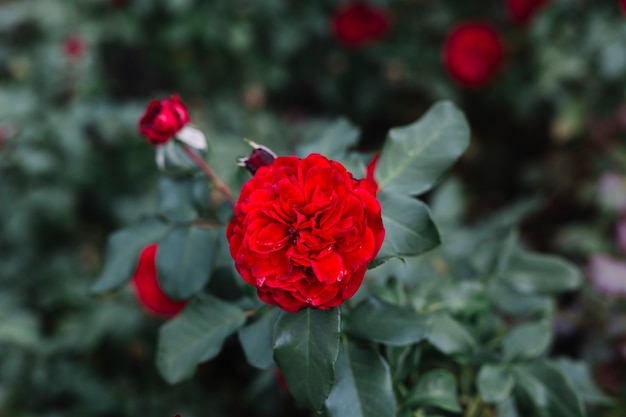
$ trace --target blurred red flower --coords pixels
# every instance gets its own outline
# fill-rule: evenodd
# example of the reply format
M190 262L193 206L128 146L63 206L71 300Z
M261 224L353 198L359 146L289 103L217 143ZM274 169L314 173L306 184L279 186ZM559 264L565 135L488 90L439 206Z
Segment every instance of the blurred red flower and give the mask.
M139 130L141 134L145 136L149 143L153 145L161 145L167 142L187 124L190 120L187 109L180 99L178 95L174 94L171 98L166 98L158 100L153 100L149 103L145 112L139 120Z
M331 24L333 33L338 41L344 45L353 47L362 46L377 40L386 34L390 28L390 20L387 11L384 9L375 7L363 1L356 0L346 4L334 12Z
M162 318L170 318L178 314L184 307L187 301L175 301L169 298L163 291L159 285L157 275L156 260L156 256L158 248L158 244L150 244L144 248L140 254L136 270L132 278L131 284L137 299L146 312Z
M380 152L376 152L369 163L366 168L366 178L374 183L378 186L378 185L375 179L375 170L380 156Z
M507 11L512 21L523 26L529 24L533 17L552 0L506 0Z
M81 37L74 35L65 38L63 42L63 50L66 57L73 60L77 60L83 57L85 52L86 48L84 40Z
M461 23L450 31L444 46L443 55L444 65L455 82L466 87L479 87L490 81L496 74L504 61L504 44L498 32L489 24L485 22L475 21Z
M619 4L622 12L626 17L626 0L619 0Z
M385 236L380 205L375 197L376 185L367 179L355 180L344 166L317 153L302 159L294 156L276 158L270 165L260 167L255 174L243 187L235 207L235 214L227 229L230 251L238 271L246 282L256 287L260 299L290 312L296 312L306 308L327 309L338 306L355 293L361 285L368 263L374 259L381 247Z

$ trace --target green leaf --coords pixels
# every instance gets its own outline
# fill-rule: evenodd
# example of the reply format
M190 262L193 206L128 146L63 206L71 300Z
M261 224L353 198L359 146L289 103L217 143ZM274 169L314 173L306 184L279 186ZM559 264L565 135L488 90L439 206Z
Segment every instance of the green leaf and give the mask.
M323 407L325 401L329 394L334 381L334 368L339 349L340 323L340 315L338 307L327 310L320 310L306 309L297 313L281 312L276 322L274 330L274 360L282 372L289 387L290 392L301 406L316 409Z
M156 362L158 368L165 380L171 384L179 382L191 376L197 364L208 360L214 357L219 353L226 338L238 330L246 322L246 317L241 309L231 304L209 295L203 295L192 300L186 307L181 314L161 327L158 341Z
M312 153L319 153L331 159L342 162L342 160L346 155L348 148L357 144L360 132L349 120L341 118L331 123L323 130L320 138L309 144L302 145L297 148L297 154L302 157L305 157Z
M428 208L423 202L411 197L380 191L377 196L382 208L382 218L386 232L385 241L376 260L381 260L405 256L415 256L437 247L440 243L440 238L437 229L430 216Z
M171 229L171 225L162 222L152 217L145 219L129 228L117 231L110 236L107 245L104 270L90 289L94 292L105 292L114 290L123 284L131 278L134 272L139 259L139 255L144 248L149 244L156 243Z
M278 309L273 309L265 314L255 322L240 329L238 333L239 339L246 358L251 365L260 369L267 369L275 367L273 357L272 332Z
M518 326L511 330L503 340L504 358L507 361L519 359L530 359L538 357L546 353L552 341L552 329L550 323L545 321L537 323L529 323Z
M171 230L159 244L156 260L159 284L167 295L176 300L187 299L201 289L209 280L214 264L217 242L217 233L223 229L213 228L203 228L191 226L180 226Z
M582 398L586 404L596 405L610 404L613 400L603 393L593 380L587 363L580 361L576 361L564 358L562 358L549 362L558 368L567 378L571 383Z
M468 146L470 133L466 120L462 112L449 102L442 102L436 104L416 122L407 126L392 129L381 152L380 158L375 173L375 177L380 189L392 193L397 193L409 195L418 195L430 190L444 175Z
M570 263L562 259L552 256L541 255L518 251L512 258L508 270L502 274L502 278L515 289L521 292L528 293L537 293L550 294L577 289L582 283L582 278L578 269Z
M476 344L475 340L468 331L449 315L444 313L435 313L431 318L431 325L427 338L430 343L443 353L451 355L469 355L475 350Z
M496 403L505 400L510 394L514 386L514 380L510 371L505 366L494 364L486 364L481 367L477 377L477 384L480 395L485 402L490 403Z
M458 401L457 384L455 377L450 372L443 370L433 370L422 375L419 379L417 384L412 390L407 402L421 406L434 406L450 412L460 412L461 408Z
M523 293L512 289L507 283L500 281L491 281L489 285L489 291L490 297L500 310L510 315L517 317L527 317L536 314L540 314L543 316L549 315L554 309L554 300L548 296Z
M512 369L515 375L516 397L529 400L537 412L537 415L549 417L585 417L586 415L581 399L571 384L557 368L544 361L534 361L529 363L514 365Z
M389 367L382 357L376 351L361 347L354 343L345 342L340 350L336 365L336 381L326 402L327 409L331 417L396 417L396 402L393 390Z
M174 221L180 221L182 222L194 220L199 215L194 207L192 188L193 184L191 178L178 179L167 177L163 177L159 182L159 211L168 218Z
M365 339L392 346L403 346L413 344L425 339L428 332L428 317L419 314L411 310L398 307L384 303L374 298L369 298L358 306L347 318L345 324L345 330L352 335Z
M518 411L513 397L507 397L496 405L496 417L521 417Z

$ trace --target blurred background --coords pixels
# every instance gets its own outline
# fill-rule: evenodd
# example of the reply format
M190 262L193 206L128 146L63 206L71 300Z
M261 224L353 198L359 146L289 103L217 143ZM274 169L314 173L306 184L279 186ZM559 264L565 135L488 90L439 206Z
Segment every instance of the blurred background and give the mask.
M462 184L471 223L515 202L538 197L542 205L521 224L522 237L533 250L560 254L577 263L586 273L585 289L561 299L554 352L588 361L600 386L618 400L594 414L606 417L626 416L626 37L626 2L615 0L394 0L293 2L277 0L0 0L0 415L16 417L47 416L217 416L301 416L272 373L258 373L249 368L236 341L230 341L219 358L199 368L197 379L169 388L153 368L154 344L161 320L145 315L128 289L104 298L91 295L88 289L102 266L106 236L155 208L157 174L153 151L137 133L137 121L150 100L178 93L189 108L193 121L210 137L296 143L307 128L344 115L363 130L358 149L372 152L381 145L389 128L415 121L435 100L450 99L465 111L472 129L472 145L452 174Z

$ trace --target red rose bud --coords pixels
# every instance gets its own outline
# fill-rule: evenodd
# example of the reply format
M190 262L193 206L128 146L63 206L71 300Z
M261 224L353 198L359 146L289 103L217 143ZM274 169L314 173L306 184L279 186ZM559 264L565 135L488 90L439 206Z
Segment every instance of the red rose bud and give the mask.
M163 291L159 285L157 275L156 262L156 256L158 248L158 244L152 244L145 247L140 254L138 264L135 272L132 278L131 284L137 299L143 308L149 313L162 318L170 318L178 314L184 307L187 301L175 301L169 298Z
M355 1L346 4L335 12L331 24L334 35L339 42L345 45L354 47L363 45L377 40L386 34L390 28L390 20L386 10L378 8L361 1Z
M166 98L159 100L152 100L149 104L143 116L139 119L139 130L142 135L145 136L149 143L153 145L162 145L168 141L187 124L190 120L187 109L180 99L178 95L174 94L171 98Z
M85 44L82 38L78 36L69 36L64 39L63 45L63 49L64 53L68 58L73 60L77 60L83 57L85 52Z
M247 141L254 149L251 154L247 157L239 158L238 165L244 167L249 170L252 175L256 173L259 168L271 165L276 158L276 154L268 148L262 145L259 145L251 141Z
M506 0L506 4L509 15L512 21L523 26L529 24L533 17L545 6L551 1L549 0Z
M377 255L385 236L380 205L375 196L375 185L369 180L357 180L339 163L318 154L313 154L303 159L293 156L276 158L272 164L259 169L253 177L244 184L234 210L234 216L227 228L230 251L238 271L246 282L256 287L260 299L290 312L296 312L306 308L327 309L340 305L357 291L361 284L368 264Z
M366 168L366 179L372 181L376 186L378 189L378 185L375 179L375 170L380 156L380 152L376 152L373 157L369 163Z
M490 81L498 71L504 59L504 45L499 34L490 24L482 22L467 22L459 25L450 32L445 44L443 54L444 65L453 79L462 86L469 87L478 87Z

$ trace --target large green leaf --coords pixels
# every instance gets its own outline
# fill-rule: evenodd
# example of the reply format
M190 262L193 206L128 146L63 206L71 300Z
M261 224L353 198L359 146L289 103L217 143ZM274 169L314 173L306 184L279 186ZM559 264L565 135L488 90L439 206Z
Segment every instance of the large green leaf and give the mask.
M431 326L427 338L430 343L443 353L451 355L469 355L475 350L476 344L475 340L467 330L448 314L444 313L437 313L432 315L431 319Z
M429 326L428 317L419 314L412 310L402 308L384 303L374 298L369 298L355 309L346 320L344 328L347 332L357 337L393 346L403 346L416 343L426 338Z
M440 243L440 238L436 227L432 220L427 206L417 199L407 196L381 191L377 196L382 208L382 218L386 233L384 243L377 257L378 261L389 259L394 257L415 256L437 247Z
M407 402L421 406L434 406L452 412L460 412L461 408L458 401L457 384L455 377L447 371L443 370L434 370L421 375L416 386L412 389Z
M333 384L335 375L334 369L339 349L340 323L340 313L338 307L328 310L320 310L306 309L298 313L281 312L276 322L274 330L274 360L282 372L289 387L289 391L300 405L314 409L319 409L323 406Z
M319 138L310 144L305 144L297 147L297 154L302 157L305 157L312 153L319 153L329 158L343 162L342 160L345 156L349 147L356 145L360 134L359 130L346 119L337 119L326 127Z
M560 258L550 256L535 254L519 251L512 257L508 269L501 274L502 278L514 288L520 292L550 294L577 289L582 284L582 278L578 269L570 263Z
M157 366L165 380L172 384L192 376L197 364L208 360L214 357L219 353L226 338L235 332L245 323L246 317L243 311L236 306L209 295L203 295L192 300L179 316L163 325L160 330L157 349Z
M159 283L165 293L173 299L179 300L188 298L200 290L209 280L214 263L217 243L217 235L223 229L213 228L203 228L191 226L180 226L171 230L160 243L156 259Z
M379 353L371 349L361 347L354 343L346 342L340 350L336 365L336 381L326 402L327 411L331 417L396 417L396 402L393 390L389 367Z
M104 270L90 289L95 292L105 292L114 290L130 279L136 267L141 252L147 245L158 242L171 228L170 224L164 223L153 217L149 217L129 228L118 231L112 234L109 238L107 246Z
M198 215L197 211L194 206L192 190L193 182L193 178L185 178L177 179L169 177L163 177L159 182L159 211L168 218L174 221L180 221L182 222L194 220Z
M535 323L529 323L518 326L512 329L503 340L504 358L507 362L516 359L530 359L538 357L546 353L552 341L552 329L550 324L546 321Z
M516 396L523 400L529 401L535 409L537 415L549 417L585 417L586 415L581 399L571 384L557 368L545 361L538 360L528 363L514 365L512 369L515 376Z
M510 371L504 366L497 364L486 364L481 367L477 377L477 383L479 392L483 400L488 403L495 403L503 401L510 395L514 385L514 380Z
M436 104L416 122L407 126L392 129L389 134L381 153L375 174L375 177L380 189L392 193L415 195L421 194L431 189L451 167L468 146L470 133L465 117L451 102L442 102Z
M246 358L251 365L260 369L267 369L275 367L273 356L273 347L272 332L278 309L273 309L264 315L255 322L240 329L238 333L239 339Z

